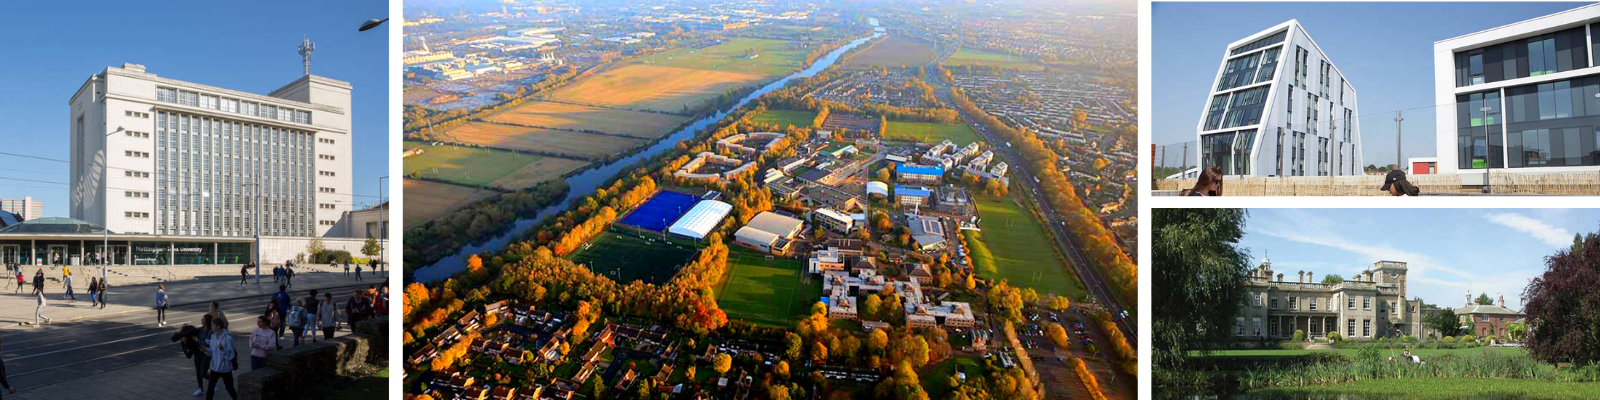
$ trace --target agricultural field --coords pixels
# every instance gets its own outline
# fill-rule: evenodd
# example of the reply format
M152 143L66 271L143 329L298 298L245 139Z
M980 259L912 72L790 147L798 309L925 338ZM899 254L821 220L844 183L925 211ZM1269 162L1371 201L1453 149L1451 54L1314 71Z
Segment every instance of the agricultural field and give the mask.
M789 41L751 38L732 38L722 43L699 49L682 47L631 60L633 64L745 73L759 75L770 78L787 74L797 69L810 49Z
M1003 53L962 48L946 59L941 63L948 66L965 65L994 66L1008 69L1031 70L1041 69L1038 65L1025 58Z
M883 67L888 68L912 67L933 62L937 56L934 48L930 43L900 35L895 35L876 43L870 49L854 54L843 66L850 69Z
M890 120L887 127L888 132L883 133L883 138L893 140L909 140L930 143L938 143L944 140L949 140L961 147L972 142L981 141L975 131L968 125L960 123L951 124L927 122L910 122Z
M405 227L409 228L427 222L461 206L495 195L496 192L483 189L412 179L404 179L403 191L405 196L405 204L403 218Z
M491 186L509 190L520 189L545 180L558 179L564 174L582 168L587 162L562 158L538 156L503 150L446 145L430 146L415 142L406 142L404 148L409 149L419 146L426 146L424 153L403 158L405 175L429 178L462 185L484 187Z
M729 275L721 288L715 292L718 298L718 303L727 314L729 319L738 319L760 324L785 327L791 327L797 316L808 313L811 306L822 297L821 282L807 278L804 272L804 264L799 260L771 257L739 246L730 246L729 265Z
M636 280L641 280L647 283L660 284L668 282L684 264L694 256L698 248L634 232L610 231L603 234L570 256L573 262L587 266L595 273L605 275L615 281L624 284Z
M1088 291L1066 267L1038 222L1018 204L1010 199L1001 199L974 195L974 201L982 220L980 224L981 232L966 231L971 257L980 276L992 280L1005 279L1013 286L1033 288L1041 294L1065 295L1075 299L1082 299Z
M775 124L781 127L785 127L791 125L798 127L809 127L814 122L816 115L816 111L790 110L767 110L762 113L751 117L754 122L765 124Z
M537 151L554 153L589 159L602 159L615 155L629 152L633 149L644 144L645 140L618 136L576 132L474 121L452 129L445 133L455 140L466 144L507 149Z
M697 107L729 90L763 82L767 76L744 72L708 70L652 65L632 64L602 72L566 85L552 93L550 98L561 101L604 106L678 113Z
M681 116L544 101L531 101L513 109L500 112L484 119L489 122L530 127L538 127L570 130L593 131L625 135L641 138L652 139L669 134L671 130L688 119Z

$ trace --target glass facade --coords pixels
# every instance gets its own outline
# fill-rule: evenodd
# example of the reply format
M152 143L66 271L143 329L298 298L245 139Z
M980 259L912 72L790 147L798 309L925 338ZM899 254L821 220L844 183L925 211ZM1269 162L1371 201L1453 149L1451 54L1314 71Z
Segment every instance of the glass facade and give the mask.
M1280 43L1286 39L1287 30L1263 38L1230 51L1230 56L1237 55L1265 47Z
M1229 98L1230 94L1224 93L1215 96L1212 100L1208 109L1207 119L1204 130L1212 130L1219 129L1224 116Z
M1505 90L1508 110L1506 136L1508 167L1590 166L1600 164L1600 129L1600 97L1600 75L1582 78L1509 88ZM1471 112L1473 99L1468 95L1466 108ZM1462 106L1458 95L1458 113ZM1469 119L1469 124L1479 120Z
M1490 157L1489 154L1503 154L1503 141L1501 137L1501 104L1499 91L1457 95L1458 149L1458 167L1462 169L1479 169L1487 167L1499 168L1504 167L1501 157ZM1482 107L1489 107L1486 115Z
M156 181L156 234L224 236L246 236L258 233L279 236L314 236L314 135L310 132L162 110L156 114L156 152L154 177ZM182 102L185 91L175 94Z
M1225 175L1245 175L1250 173L1256 130L1247 130L1214 134L1203 136L1201 141L1202 161L1202 168L1208 168L1214 166L1220 167Z
M1488 83L1511 79L1536 76L1584 68L1591 65L1585 44L1589 42L1583 25L1557 32L1455 53L1455 70L1457 87Z
M1230 60L1225 64L1224 71L1218 83L1216 90L1221 91L1235 88L1254 83L1255 74L1261 54L1252 54Z
M1233 96L1232 104L1227 111L1227 116L1222 127L1229 128L1259 124L1270 85L1243 90Z

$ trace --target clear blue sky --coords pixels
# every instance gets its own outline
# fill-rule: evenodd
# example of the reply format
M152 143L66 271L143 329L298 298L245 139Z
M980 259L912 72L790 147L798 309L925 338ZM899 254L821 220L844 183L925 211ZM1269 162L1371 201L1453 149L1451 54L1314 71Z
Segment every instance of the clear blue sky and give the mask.
M1380 260L1408 262L1408 298L1421 297L1427 303L1451 307L1463 306L1465 293L1503 295L1509 308L1521 310L1521 293L1531 279L1545 272L1543 258L1570 247L1575 233L1591 233L1600 227L1600 209L1251 209L1241 246L1250 250L1253 265L1258 265L1264 256L1270 257L1275 271L1286 274L1284 280L1295 281L1298 270L1312 271L1317 282L1329 274L1338 274L1348 279Z
M1151 5L1152 54L1151 135L1154 144L1165 145L1195 140L1195 130L1228 43L1295 18L1343 73L1358 93L1363 156L1367 164L1384 165L1395 160L1394 110L1405 110L1403 153L1405 157L1435 156L1435 123L1432 50L1433 42L1582 6L1588 3L1413 3L1345 2L1268 3L1252 2L1220 3L1158 2ZM1175 166L1179 149L1168 149L1168 157ZM1189 165L1194 165L1192 144Z
M388 18L388 0L319 1L288 0L269 2L17 2L5 4L6 22L0 26L6 45L0 56L0 143L0 151L70 161L69 100L86 80L106 67L138 62L159 76L264 95L302 76L301 60L295 49L305 35L317 43L312 59L312 73L349 82L353 85L354 201L358 204L377 203L378 177L388 175L388 23L380 30L356 31L367 18ZM44 200L45 215L69 217L69 163L0 155L0 198L32 197ZM56 183L26 182L17 178Z

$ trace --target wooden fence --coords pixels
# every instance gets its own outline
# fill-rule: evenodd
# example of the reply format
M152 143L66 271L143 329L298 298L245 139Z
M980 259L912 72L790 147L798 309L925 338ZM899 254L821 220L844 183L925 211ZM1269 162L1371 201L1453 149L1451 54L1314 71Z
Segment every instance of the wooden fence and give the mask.
M1365 175L1361 176L1319 177L1267 177L1229 178L1224 180L1223 196L1389 196L1387 192L1379 190L1384 180L1383 175ZM1565 173L1491 173L1492 190L1494 194L1549 195L1600 195L1600 172L1569 172ZM1462 186L1460 175L1409 175L1408 180L1419 188L1423 195L1482 193L1480 186ZM1193 187L1197 179L1159 180L1153 190L1180 190Z

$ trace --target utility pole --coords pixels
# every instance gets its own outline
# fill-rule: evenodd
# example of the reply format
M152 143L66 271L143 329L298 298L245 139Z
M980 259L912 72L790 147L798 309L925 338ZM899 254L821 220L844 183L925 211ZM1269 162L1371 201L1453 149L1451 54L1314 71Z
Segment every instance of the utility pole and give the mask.
M1183 142L1184 147L1182 161L1180 165L1180 179L1186 178L1187 164L1187 142Z
M1402 149L1401 144L1401 123L1404 119L1401 115L1401 111L1396 111L1396 115L1395 119L1397 132L1396 137L1397 152L1396 157L1396 167L1398 168L1403 165L1401 153Z

